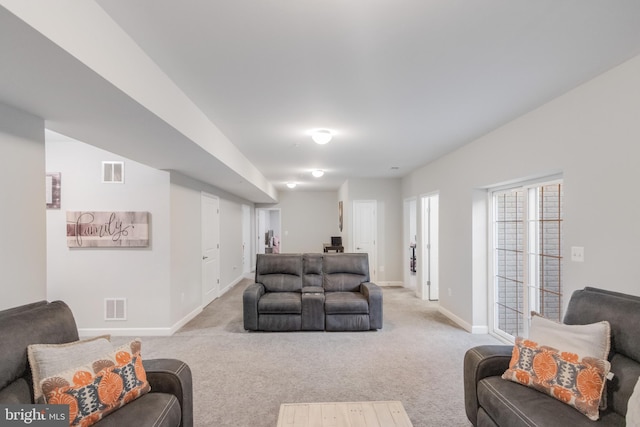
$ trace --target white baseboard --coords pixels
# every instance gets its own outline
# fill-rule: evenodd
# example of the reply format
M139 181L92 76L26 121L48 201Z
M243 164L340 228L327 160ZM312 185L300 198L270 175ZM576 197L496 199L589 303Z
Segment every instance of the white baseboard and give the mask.
M170 329L170 334L168 335L172 335L203 311L203 307L199 306L191 312L174 324Z
M90 337L108 334L114 336L129 336L133 337L152 336L171 336L182 327L202 312L203 308L199 306L170 327L133 328L79 328L78 331L80 337Z
M466 331L471 332L472 328L470 324L459 317L441 306L437 310L455 323L459 326L466 330Z
M392 286L397 287L395 286L403 287L404 285L405 284L401 281L379 281L381 282L376 282L376 284L382 287Z
M487 325L474 325L472 328L471 333L474 334L487 334L489 333L489 329Z
M79 336L83 338L104 335L137 337L148 336L168 336L172 335L171 328L79 328L78 331Z
M468 332L475 334L488 334L488 325L472 325L462 319L448 310L440 306L438 310L441 313Z

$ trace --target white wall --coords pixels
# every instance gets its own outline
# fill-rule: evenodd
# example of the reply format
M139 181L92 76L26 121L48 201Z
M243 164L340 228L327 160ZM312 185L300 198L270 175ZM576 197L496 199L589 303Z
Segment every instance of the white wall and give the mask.
M48 298L65 300L73 310L79 329L86 335L103 331L115 334L168 335L202 310L201 257L201 195L204 190L220 199L220 269L221 291L226 291L242 278L242 203L251 207L251 203L211 186L184 176L176 172L160 171L77 141L64 138L46 143L47 170L61 173L62 191L61 210L47 210ZM70 249L66 246L65 226L67 210L118 211L147 211L151 213L150 230L150 248L104 248ZM103 321L103 299L107 297L127 297L128 317L126 321ZM101 184L100 168L102 160L125 161L125 184Z
M317 253L323 251L323 244L331 242L331 236L339 236L338 221L338 200L336 191L302 191L295 190L280 192L279 204L269 205L268 207L280 208L281 218L281 253ZM268 205L259 205L264 207Z
M351 223L353 208L352 203L356 200L377 200L377 261L378 265L377 272L377 282L397 282L402 283L404 278L403 267L409 264L404 259L405 251L403 247L403 202L400 179L349 179L347 183L348 189L348 201L345 201L345 211L348 211L348 222L345 217L345 225ZM353 232L350 225L348 231L343 230L344 234L349 235ZM346 248L353 250L350 243ZM349 238L349 243L353 239Z
M476 245L482 231L471 213L485 197L477 197L489 187L506 182L561 172L564 177L564 264L565 304L573 290L589 285L639 295L640 260L640 198L637 187L640 177L637 161L640 156L640 77L640 57L637 57L454 152L412 173L403 179L403 197L410 197L438 190L440 195L440 307L469 329L486 327L486 276L482 280L477 259L486 259L486 245ZM570 246L585 247L585 263L570 262ZM453 292L448 297L447 288Z
M181 301L174 308L173 321L180 319L198 309L202 305L201 265L202 261L201 240L201 196L203 191L219 198L220 220L220 288L223 293L242 279L243 238L242 221L243 217L242 205L248 205L253 212L253 203L227 193L217 188L187 177L171 170L171 265L172 301ZM256 250L251 247L251 254ZM252 224L256 222L252 217Z
M0 310L35 301L46 299L46 282L45 185L45 166L44 121L8 106L0 104L0 180L2 181L0 219L0 271L2 272Z
M107 152L84 143L70 140L46 141L46 161L48 172L61 172L61 209L47 210L47 274L48 298L64 300L72 309L79 329L86 330L133 328L144 334L153 334L155 328L167 328L171 326L169 289L170 278L169 174ZM66 211L146 211L150 213L150 246L146 248L68 248L66 241ZM101 161L125 161L125 184L101 184ZM104 298L127 298L127 321L104 321Z

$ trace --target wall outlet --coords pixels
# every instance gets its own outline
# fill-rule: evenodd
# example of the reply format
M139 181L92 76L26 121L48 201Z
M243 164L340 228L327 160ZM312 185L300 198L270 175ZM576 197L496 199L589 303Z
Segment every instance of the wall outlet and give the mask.
M584 247L571 247L571 260L575 262L584 262Z

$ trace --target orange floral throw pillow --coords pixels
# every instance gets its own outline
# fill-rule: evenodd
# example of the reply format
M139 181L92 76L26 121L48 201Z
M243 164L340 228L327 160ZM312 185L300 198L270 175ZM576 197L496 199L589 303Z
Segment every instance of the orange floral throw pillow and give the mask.
M509 367L502 376L503 379L510 380L533 388L551 396L573 407L594 421L599 419L599 404L610 367L610 363L606 360L589 357L580 358L575 353L563 352L550 347L540 346L535 342L518 337L515 342Z
M146 393L150 390L140 354L141 341L135 340L117 349L113 352L100 358L85 366L78 367L44 379L40 383L47 404L69 404L69 416L70 426L78 426L85 427L94 424L105 416Z

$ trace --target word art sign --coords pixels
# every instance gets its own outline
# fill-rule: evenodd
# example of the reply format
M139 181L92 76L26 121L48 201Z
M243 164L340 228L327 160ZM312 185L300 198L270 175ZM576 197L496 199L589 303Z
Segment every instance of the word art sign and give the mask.
M85 212L67 211L67 246L71 248L90 247L149 247L149 212Z

